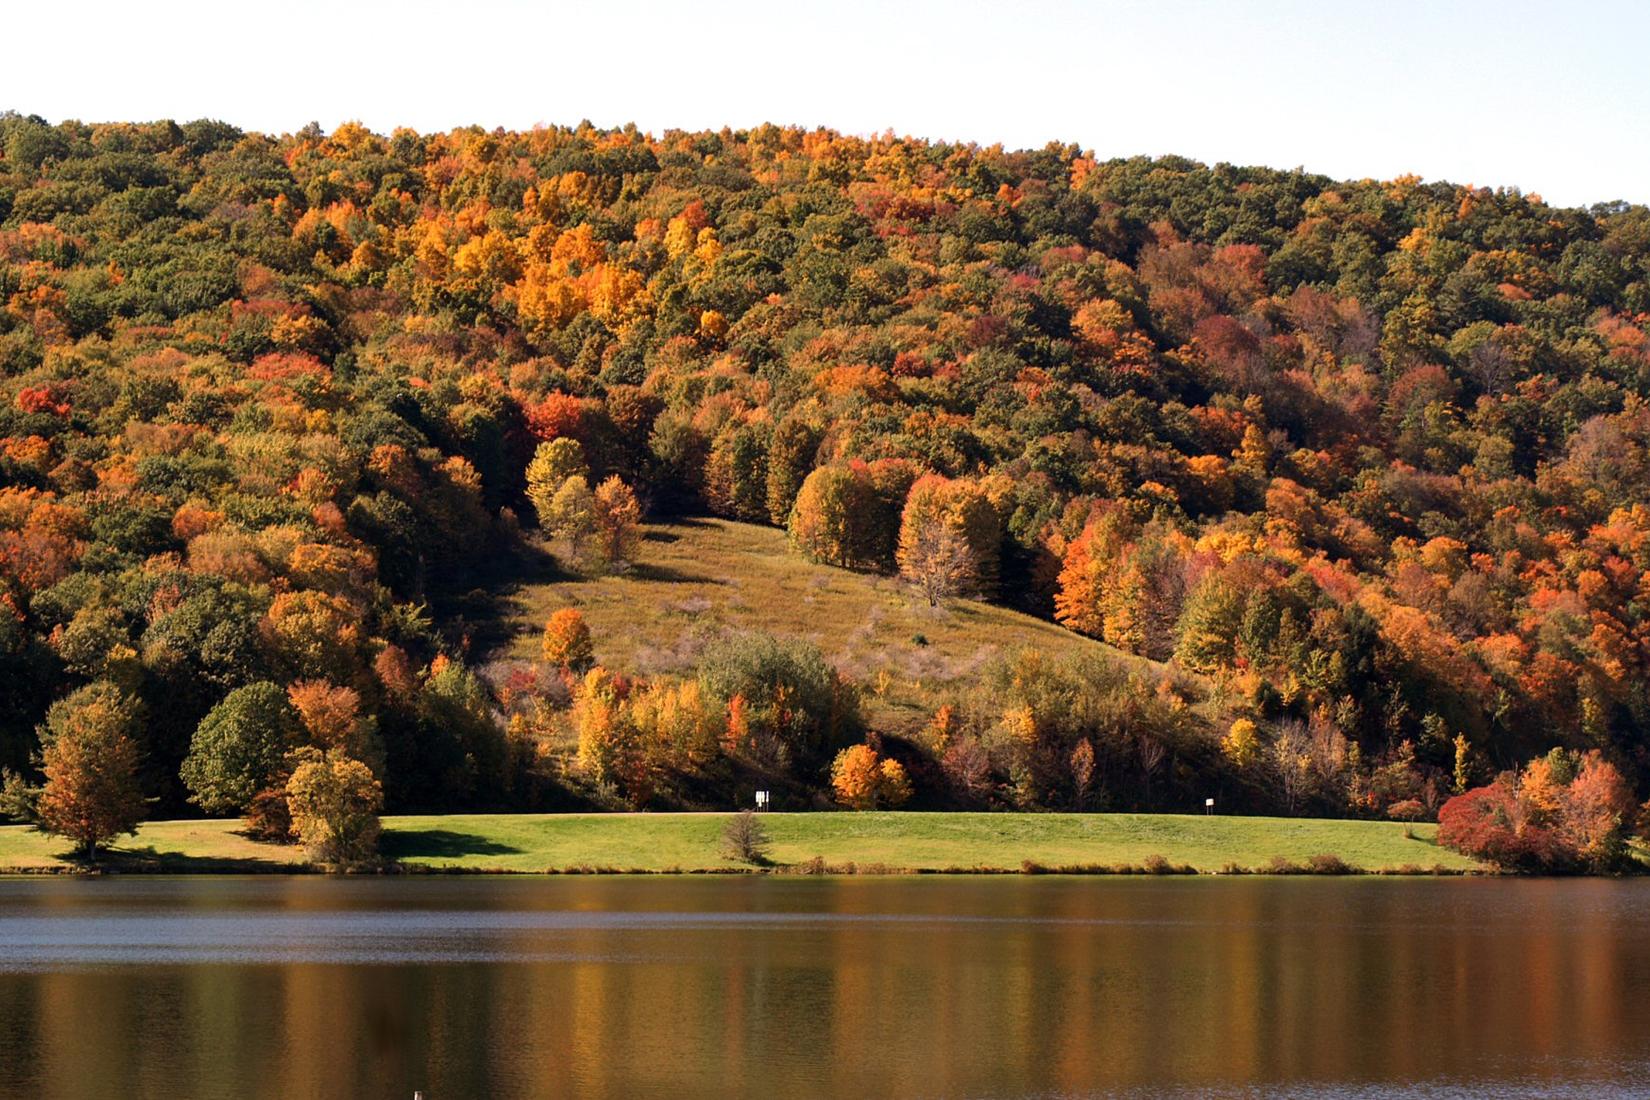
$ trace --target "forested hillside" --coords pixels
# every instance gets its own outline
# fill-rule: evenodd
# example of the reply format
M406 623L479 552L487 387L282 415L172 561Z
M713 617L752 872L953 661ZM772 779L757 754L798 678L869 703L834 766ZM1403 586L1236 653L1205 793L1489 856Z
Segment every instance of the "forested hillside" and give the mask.
M304 744L366 762L395 808L722 805L773 785L793 804L1186 808L1217 787L1231 804L1293 812L1412 816L1555 747L1599 753L1645 795L1650 761L1650 209L1553 209L1534 196L1417 180L1357 181L1167 158L1097 161L1071 146L1018 151L788 129L662 134L590 128L376 135L357 126L268 137L214 122L86 125L0 115L0 763L34 781L43 744L96 727L131 745L141 794L169 811L264 812ZM713 638L693 670L645 678L591 664L576 613L554 623L540 663L494 663L445 610L547 546L567 574L626 568L641 517L699 513L788 527L793 552L832 566L902 575L922 607L972 593L1057 621L1152 663L1010 654L927 720L905 729L866 728L863 684L792 639Z

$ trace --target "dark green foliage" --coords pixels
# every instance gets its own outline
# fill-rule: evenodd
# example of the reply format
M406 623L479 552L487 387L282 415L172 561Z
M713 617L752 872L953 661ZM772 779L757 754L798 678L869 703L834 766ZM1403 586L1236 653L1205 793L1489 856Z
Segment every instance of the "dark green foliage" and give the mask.
M727 637L706 651L698 666L698 682L706 695L724 705L736 697L742 699L750 715L752 747L757 754L793 767L799 776L809 776L823 768L838 750L854 740L861 727L855 694L813 646L801 641L785 641L758 634L744 634Z
M238 813L250 806L255 795L281 776L287 751L293 748L297 721L284 692L276 683L260 682L235 689L207 714L196 730L180 772L194 802L209 813Z

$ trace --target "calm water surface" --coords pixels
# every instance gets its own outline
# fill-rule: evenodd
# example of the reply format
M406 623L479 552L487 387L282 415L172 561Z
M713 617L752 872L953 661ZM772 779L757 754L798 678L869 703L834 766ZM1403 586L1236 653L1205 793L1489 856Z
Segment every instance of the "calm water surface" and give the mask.
M198 878L0 879L0 1096L70 1100L231 1098L432 1099L547 1097L1267 1097L1650 1096L1650 882L1446 880L935 878L902 879L488 878Z

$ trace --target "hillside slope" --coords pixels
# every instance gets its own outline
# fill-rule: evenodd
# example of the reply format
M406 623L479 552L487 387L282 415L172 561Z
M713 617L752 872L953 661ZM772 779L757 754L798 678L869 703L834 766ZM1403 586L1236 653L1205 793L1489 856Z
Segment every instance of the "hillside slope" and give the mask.
M564 606L579 609L591 627L597 660L617 672L641 676L691 672L704 644L725 632L758 632L813 643L841 673L861 686L868 720L886 732L899 732L923 723L996 657L1031 649L1052 658L1081 653L1099 654L1141 672L1163 675L1165 667L1008 608L972 600L952 600L934 609L899 579L813 564L789 549L783 530L712 518L683 518L648 525L635 566L626 573L584 578L558 575L519 585L500 600L504 637L498 656L527 662L539 659L540 633L548 616Z

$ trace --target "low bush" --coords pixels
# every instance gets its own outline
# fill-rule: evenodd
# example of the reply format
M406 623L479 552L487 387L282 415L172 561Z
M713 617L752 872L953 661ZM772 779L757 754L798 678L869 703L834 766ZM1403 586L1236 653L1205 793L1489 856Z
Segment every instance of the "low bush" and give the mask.
M723 852L730 859L757 866L766 865L769 861L771 838L753 810L744 810L733 815L726 824L723 834Z

